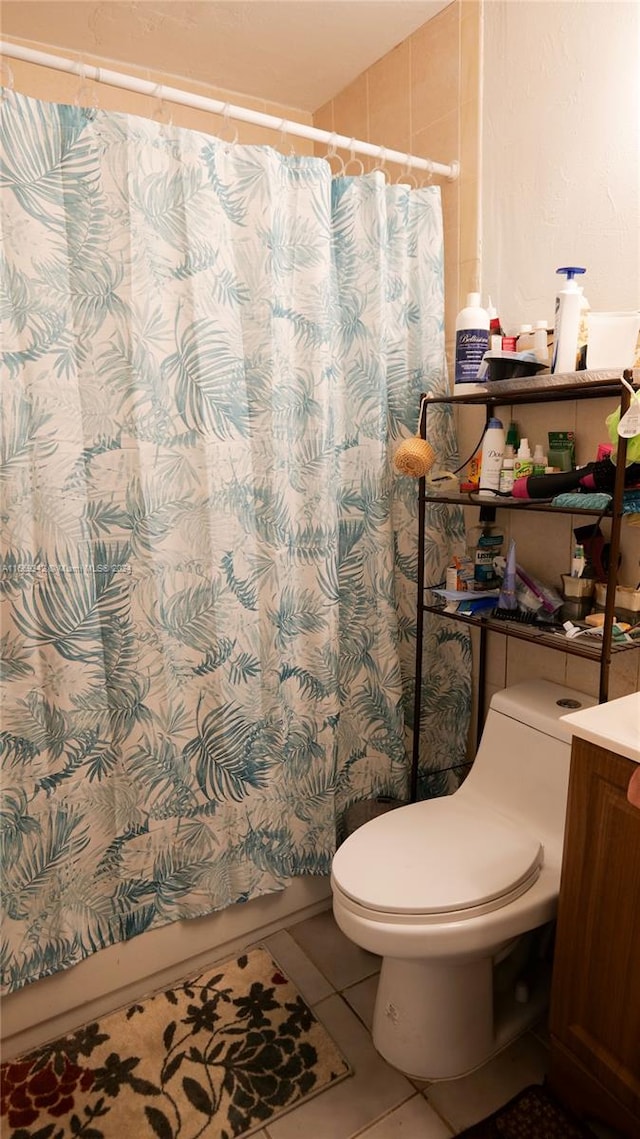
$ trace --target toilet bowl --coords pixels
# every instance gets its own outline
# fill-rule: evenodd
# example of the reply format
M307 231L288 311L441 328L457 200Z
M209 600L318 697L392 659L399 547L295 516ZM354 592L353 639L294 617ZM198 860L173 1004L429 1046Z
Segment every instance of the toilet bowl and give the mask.
M335 920L346 936L363 948L383 958L374 1014L373 1041L381 1055L405 1074L425 1080L452 1078L476 1069L532 1023L543 1012L549 985L537 967L555 915L559 887L570 758L570 730L561 719L566 713L598 703L594 697L542 680L533 680L501 691L492 698L480 746L468 777L454 794L404 806L371 820L349 836L334 855L331 880Z

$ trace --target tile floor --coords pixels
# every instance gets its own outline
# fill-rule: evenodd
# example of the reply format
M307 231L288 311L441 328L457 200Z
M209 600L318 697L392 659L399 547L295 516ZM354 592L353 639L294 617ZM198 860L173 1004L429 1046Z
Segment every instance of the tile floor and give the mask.
M354 1075L263 1128L253 1139L426 1139L448 1139L498 1108L528 1084L543 1081L548 1057L544 1029L522 1036L479 1071L461 1079L428 1084L411 1081L389 1066L376 1052L371 1041L370 1030L380 959L352 944L338 929L330 910L275 934L263 941L322 1021L352 1066Z

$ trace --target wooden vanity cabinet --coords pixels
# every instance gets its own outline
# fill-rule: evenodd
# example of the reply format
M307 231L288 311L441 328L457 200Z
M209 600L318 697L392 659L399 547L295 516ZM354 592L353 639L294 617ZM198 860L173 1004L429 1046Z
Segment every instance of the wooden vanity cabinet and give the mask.
M559 1098L580 1117L592 1117L631 1139L640 1138L640 810L629 803L626 792L637 763L606 749L574 736L559 903L550 1012L550 1083Z

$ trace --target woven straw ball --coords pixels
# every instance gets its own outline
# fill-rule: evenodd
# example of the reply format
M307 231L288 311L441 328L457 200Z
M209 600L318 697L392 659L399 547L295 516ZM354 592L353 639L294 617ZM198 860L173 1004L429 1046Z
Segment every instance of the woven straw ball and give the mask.
M404 440L399 446L394 457L394 464L399 473L416 478L424 477L434 465L436 458L434 450L426 440L417 436Z

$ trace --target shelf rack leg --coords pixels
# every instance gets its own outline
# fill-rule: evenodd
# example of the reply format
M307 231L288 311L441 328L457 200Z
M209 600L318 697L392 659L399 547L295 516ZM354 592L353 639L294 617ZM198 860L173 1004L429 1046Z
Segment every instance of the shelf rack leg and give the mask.
M420 729L423 661L424 620L425 528L426 480L423 476L418 483L418 554L417 577L416 634L415 677L412 760L410 783L410 803L416 802L420 751ZM422 403L426 396L421 392L420 399L420 408L424 410L424 415L420 415L419 429L421 437L426 439L426 406Z
M486 671L487 637L487 632L486 627L483 622L480 627L480 633L477 696L476 735L475 752L477 753L481 738L484 724L484 714Z
M615 611L615 597L620 547L620 537L627 444L626 438L618 436L616 467L613 498L609 565L607 579L607 590L603 631L599 691L599 703L608 701L608 690L611 659L612 628ZM624 415L630 404L630 393L623 387L621 393L621 404L620 419ZM628 381L632 382L632 371L622 373Z

